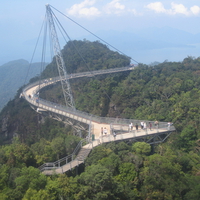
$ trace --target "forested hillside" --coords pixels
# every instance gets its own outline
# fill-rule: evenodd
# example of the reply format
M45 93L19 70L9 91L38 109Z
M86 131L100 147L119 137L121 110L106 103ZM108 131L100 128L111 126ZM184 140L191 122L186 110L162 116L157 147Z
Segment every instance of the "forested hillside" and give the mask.
M0 197L7 200L34 199L67 199L71 200L94 199L98 200L157 199L174 199L195 200L200 199L200 115L199 106L200 94L199 90L200 84L200 58L187 57L181 62L165 62L152 67L140 63L133 71L87 78L75 79L70 82L77 109L100 116L163 121L172 121L177 130L168 139L165 143L153 146L142 142L134 143L117 142L99 146L95 148L86 160L85 165L64 175L55 175L51 177L46 177L36 168L43 163L53 161L71 153L80 139L74 135L71 127L38 114L32 110L25 100L17 97L9 102L0 114L1 126L0 136L1 140L0 155ZM126 66L130 63L130 59L110 50L104 45L98 42L80 41L74 41L84 56L87 66L74 51L70 42L64 47L63 51L68 73L73 73L84 71ZM41 91L41 97L56 103L63 103L60 84L56 84ZM53 67L56 62L52 62L43 73L41 77L49 77L58 75Z

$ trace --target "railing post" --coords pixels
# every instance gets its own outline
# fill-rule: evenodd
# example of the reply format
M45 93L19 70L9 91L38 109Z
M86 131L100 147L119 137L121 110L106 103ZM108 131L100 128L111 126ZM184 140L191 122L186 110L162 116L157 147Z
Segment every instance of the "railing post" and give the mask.
M92 124L91 123L91 119L90 119L89 132L89 140L91 137L91 128Z

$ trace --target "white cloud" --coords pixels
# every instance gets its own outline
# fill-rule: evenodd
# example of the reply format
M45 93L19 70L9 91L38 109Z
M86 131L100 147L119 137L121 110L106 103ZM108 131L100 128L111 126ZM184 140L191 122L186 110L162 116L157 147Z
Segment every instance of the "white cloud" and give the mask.
M98 16L100 15L100 11L98 10L99 9L93 6L95 4L95 0L86 0L84 1L79 4L75 4L67 11L69 15L80 17L87 17L87 18L91 17Z
M196 15L200 14L200 7L198 6L194 6L190 8L190 11L195 15Z
M120 0L113 0L104 7L106 13L109 14L114 14L112 13L117 14L118 14L122 13L125 9L125 5L122 5L120 2Z
M188 9L182 4L177 4L172 2L171 4L172 10L172 14L178 14L189 15Z
M67 10L68 15L72 15L78 17L92 18L97 17L104 13L105 14L111 15L111 14L115 15L119 15L131 13L136 16L143 16L146 14L142 11L138 11L138 6L137 9L131 6L125 6L125 4L121 4L122 0L110 0L110 2L104 5L100 4L100 1L94 0L83 0L82 2L78 4L74 4L71 8ZM178 15L176 14L187 16L195 16L200 15L200 7L195 5L189 8L182 4L178 4L173 2L169 4L169 6L167 9L165 6L161 1L156 1L158 2L152 2L145 6L148 9L157 13L171 15ZM137 6L139 5L137 4L133 4Z
M194 6L189 9L182 4L177 4L173 2L171 3L171 7L170 9L166 9L162 3L163 2L154 2L149 4L145 7L156 12L157 13L163 13L171 15L181 14L187 16L196 15L200 14L200 7L198 6Z
M151 10L153 10L158 13L166 13L167 11L164 7L162 3L160 2L153 2L155 3L151 3L146 6L148 8Z

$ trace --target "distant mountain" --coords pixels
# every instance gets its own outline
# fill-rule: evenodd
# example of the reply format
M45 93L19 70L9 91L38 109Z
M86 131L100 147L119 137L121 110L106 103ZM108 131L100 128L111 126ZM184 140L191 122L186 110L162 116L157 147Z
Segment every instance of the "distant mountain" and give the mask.
M154 27L155 28L150 28L139 30L136 28L134 32L121 32L112 30L95 32L97 33L94 34L101 38L105 41L140 63L149 64L155 61L162 62L166 60L178 62L181 61L188 56L196 57L200 57L200 34L193 34L188 32L173 28L169 27L164 27L160 28ZM94 41L99 39L93 36L89 35L84 38ZM111 46L110 49L113 50Z
M40 63L34 63L30 65L28 61L21 59L19 60L14 60L0 66L0 78L1 82L0 87L0 111L8 101L14 97L17 91L20 87L24 85L24 83L28 81L33 77L40 73L41 65Z
M161 27L151 27L144 29L138 29L138 27L134 25L134 23L130 21L129 23L133 23L133 28L129 31L130 30L124 31L108 30L104 30L98 31L90 30L105 41L118 49L135 60L140 63L149 64L155 61L164 62L165 60L179 62L188 56L196 57L196 58L200 56L200 33L195 34L185 31L170 27L165 26ZM24 42L21 50L19 51L8 49L4 49L10 53L6 56L2 53L0 56L0 65L7 62L8 58L12 57L13 61L16 58L22 57L26 59L29 59L31 55L37 41L37 38L35 38ZM81 37L77 37L77 34L71 35L72 40L79 40L86 39L92 41L100 40L96 37L95 37L88 33L83 32ZM41 55L36 55L35 60L41 60ZM62 36L59 40L63 41L59 44L64 44L63 38ZM51 61L51 58L47 58L47 60ZM112 47L110 49L115 51Z
M169 27L164 27L160 28L156 27L152 27L150 28L144 29L137 32L140 36L147 39L147 40L160 41L164 41L169 43L178 44L193 44L198 42L198 39L196 34L194 34L181 30Z

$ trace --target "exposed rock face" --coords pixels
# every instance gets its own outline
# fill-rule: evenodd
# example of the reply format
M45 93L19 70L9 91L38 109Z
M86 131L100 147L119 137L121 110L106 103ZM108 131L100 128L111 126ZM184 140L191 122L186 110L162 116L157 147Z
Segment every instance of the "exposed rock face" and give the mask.
M3 140L6 138L7 143L9 139L9 142L11 138L12 139L15 135L16 137L17 132L16 134L17 126L15 125L14 127L12 124L12 129L13 129L12 131L8 130L10 129L9 122L10 116L9 113L5 114L2 118L1 123L1 138L5 138Z
M2 127L1 128L2 132L6 132L7 130L8 122L8 118L9 118L7 114L2 120Z

